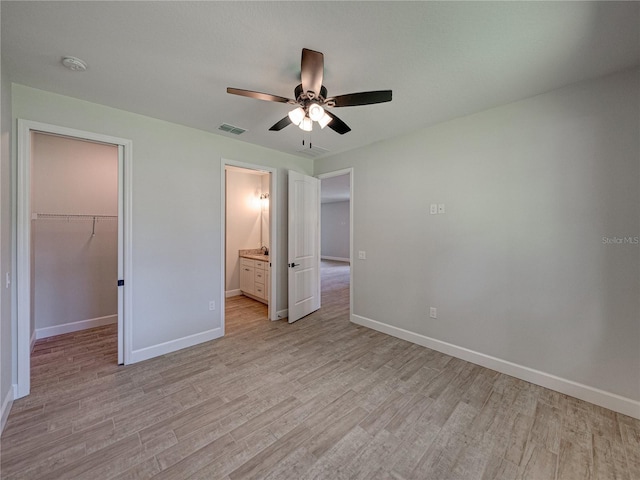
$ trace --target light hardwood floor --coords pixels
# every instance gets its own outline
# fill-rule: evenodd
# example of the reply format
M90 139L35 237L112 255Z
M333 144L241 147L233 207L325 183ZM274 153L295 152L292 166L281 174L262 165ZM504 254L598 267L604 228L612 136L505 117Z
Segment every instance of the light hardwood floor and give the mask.
M241 296L227 301L227 334L224 338L131 366L117 367L115 331L109 326L39 341L32 357L32 395L15 402L1 440L1 478L47 479L74 478L97 480L113 478L198 479L460 479L640 479L640 421L350 323L348 319L348 271L342 263L323 262L323 309L294 324L267 321L265 306Z

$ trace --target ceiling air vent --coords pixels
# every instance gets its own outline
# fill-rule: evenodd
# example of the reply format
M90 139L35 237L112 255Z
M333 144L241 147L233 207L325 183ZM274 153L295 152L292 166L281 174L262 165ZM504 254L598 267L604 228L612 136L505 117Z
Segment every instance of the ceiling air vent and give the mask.
M245 132L246 130L239 127L238 127L224 123L225 124L223 124L219 126L219 130L234 134L235 135L239 135Z
M296 152L300 154L306 156L310 158L315 158L323 155L329 152L327 149L313 145L310 147L312 148L306 147Z

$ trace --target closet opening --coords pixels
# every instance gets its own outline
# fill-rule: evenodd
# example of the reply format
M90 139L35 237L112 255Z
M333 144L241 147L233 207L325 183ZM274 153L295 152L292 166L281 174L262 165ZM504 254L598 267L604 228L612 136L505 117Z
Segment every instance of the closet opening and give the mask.
M131 293L131 158L132 144L130 140L43 123L18 119L16 283L17 301L17 380L16 399L30 394L32 381L44 388L57 380L53 377L67 378L63 372L48 372L47 355L64 355L70 362L69 371L82 372L84 366L100 362L107 369L130 363L132 302Z
M118 146L40 132L31 132L31 155L31 293L32 359L32 378L36 381L46 381L36 374L46 363L47 356L63 352L80 370L85 362L118 364Z

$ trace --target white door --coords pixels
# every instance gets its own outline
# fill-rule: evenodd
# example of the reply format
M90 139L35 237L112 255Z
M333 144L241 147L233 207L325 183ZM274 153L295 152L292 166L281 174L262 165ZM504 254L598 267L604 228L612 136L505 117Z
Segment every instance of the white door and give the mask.
M320 258L319 235L320 183L319 179L301 174L293 171L289 171L288 202L288 322L292 323L320 308Z

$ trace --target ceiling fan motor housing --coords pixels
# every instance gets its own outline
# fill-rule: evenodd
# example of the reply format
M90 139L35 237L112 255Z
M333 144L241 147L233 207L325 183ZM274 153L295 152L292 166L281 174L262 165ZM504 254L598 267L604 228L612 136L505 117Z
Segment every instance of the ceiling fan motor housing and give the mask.
M299 84L294 91L294 95L298 103L302 105L306 102L308 102L311 100L315 100L322 105L327 97L327 90L324 84L321 88L319 95L315 95L309 96L309 92L304 92L302 85L303 84Z

